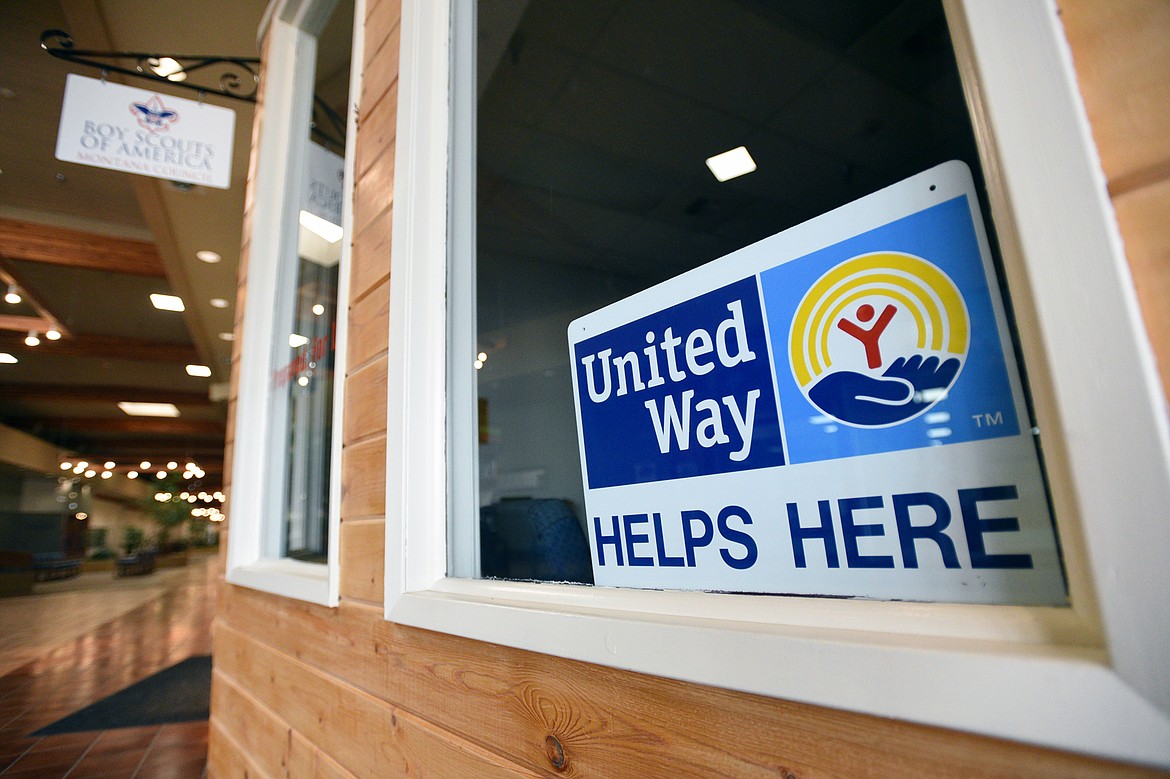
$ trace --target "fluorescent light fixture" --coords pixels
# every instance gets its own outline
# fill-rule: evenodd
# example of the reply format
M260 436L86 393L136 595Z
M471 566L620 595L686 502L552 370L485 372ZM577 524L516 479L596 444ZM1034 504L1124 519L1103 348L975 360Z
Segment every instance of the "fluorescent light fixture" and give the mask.
M196 258L206 263L213 264L218 263L222 260L222 256L217 252L209 250L200 250L196 252Z
M125 414L133 416L168 417L177 417L181 415L175 404L167 403L133 402L118 402L118 406Z
M754 171L758 168L745 146L741 146L706 159L706 164L718 181L723 182Z
M180 82L186 80L187 75L183 70L183 66L175 59L171 57L163 57L156 59L152 58L148 63L150 67L156 74L173 82Z
M185 367L187 374L194 377L210 377L212 373L210 367L205 365L187 364Z
M339 226L309 212L301 210L299 216L299 224L331 244L337 243L343 236L343 229Z
M18 359L9 353L5 352L0 352L0 364L14 364L18 363Z
M309 342L309 338L299 334L294 333L289 335L289 346L293 348L297 348L306 344Z
M152 293L150 296L151 303L156 309L170 311L181 312L185 310L182 299L176 296L156 293Z

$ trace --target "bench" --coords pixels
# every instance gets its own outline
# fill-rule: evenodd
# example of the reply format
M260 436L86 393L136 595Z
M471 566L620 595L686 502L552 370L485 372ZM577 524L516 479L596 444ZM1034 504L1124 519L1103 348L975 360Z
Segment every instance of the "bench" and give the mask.
M36 581L46 581L73 577L80 573L81 563L79 559L65 558L63 552L50 552L33 554L33 570Z
M155 565L154 553L150 551L141 551L134 554L120 557L117 561L117 567L115 575L119 577L125 576L148 575L153 573Z

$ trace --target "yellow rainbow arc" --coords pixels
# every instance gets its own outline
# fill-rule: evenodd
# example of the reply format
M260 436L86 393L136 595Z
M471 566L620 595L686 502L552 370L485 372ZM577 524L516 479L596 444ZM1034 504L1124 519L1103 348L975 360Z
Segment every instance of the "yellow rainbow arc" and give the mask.
M911 313L917 325L917 349L963 355L968 350L969 328L965 304L955 284L943 271L927 261L912 255L892 252L879 252L858 256L837 265L814 283L797 306L790 334L790 357L793 373L800 386L806 387L829 367L828 340L832 327L844 309L862 297L878 294L895 300Z

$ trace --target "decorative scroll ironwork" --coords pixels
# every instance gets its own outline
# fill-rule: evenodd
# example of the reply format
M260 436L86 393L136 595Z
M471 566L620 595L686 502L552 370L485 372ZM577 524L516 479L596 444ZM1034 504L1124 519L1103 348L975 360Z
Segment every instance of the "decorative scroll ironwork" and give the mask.
M43 31L40 37L41 46L51 56L68 62L96 67L106 73L117 73L159 82L196 91L202 94L213 94L248 102L255 103L260 78L258 68L261 59L213 55L186 55L140 52L103 52L92 50L75 49L73 40L67 32L56 29ZM210 72L221 69L217 85L187 81L188 77L197 75L206 78ZM168 75L160 75L157 69L164 69L164 63L175 63Z

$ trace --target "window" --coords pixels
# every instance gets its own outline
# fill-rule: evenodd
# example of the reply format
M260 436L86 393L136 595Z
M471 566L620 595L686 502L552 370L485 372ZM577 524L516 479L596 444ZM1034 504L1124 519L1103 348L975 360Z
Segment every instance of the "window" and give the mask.
M501 468L502 451L477 457L507 421L506 404L528 392L531 407L547 400L543 373L505 389L496 402L477 386L475 359L483 376L503 350L479 338L516 315L516 306L557 306L562 302L535 294L515 269L492 276L493 229L528 240L533 257L574 250L574 230L589 229L591 241L621 229L600 209L569 202L563 189L509 190L499 176L523 145L514 143L529 93L513 93L516 118L503 137L480 119L480 163L499 150L503 168L473 167L473 149L457 131L473 125L472 108L492 90L467 53L495 45L500 68L534 57L533 79L564 78L556 67L540 67L539 36L514 36L515 20L498 37L474 27L470 3L455 2L451 13L423 3L404 3L391 309L388 443L387 618L398 622L665 676L1123 758L1170 763L1170 685L1152 660L1165 650L1167 573L1150 546L1166 548L1166 424L1163 405L1091 150L1057 16L1049 7L948 3L945 10L981 155L970 168L988 170L984 212L995 216L1006 284L1019 322L1019 348L1029 366L1035 418L1044 434L1044 456L1068 581L1068 607L906 603L662 591L476 579L489 549L477 536L481 504L520 493L538 497L562 453L537 449L532 463ZM641 71L639 80L670 79L676 97L706 76L679 63L677 73ZM601 192L609 179L594 155L581 160L572 183ZM1100 361L1130 379L1106 405L1095 389ZM587 311L604 301L581 300L581 260L565 269L567 300ZM482 294L491 285L514 284L519 295L492 311ZM657 271L662 279L733 249L714 248ZM569 118L527 121L541 129L559 120L562 135L586 132ZM554 226L531 216L543 209L573 216ZM568 24L572 36L589 36L591 17ZM635 280L606 293L619 299L647 282ZM1080 306L1089 290L1098 302L1091 323ZM524 370L515 362L496 373L501 383ZM478 202L490 220L469 229ZM628 58L635 61L642 38L628 40ZM1119 442L1142 455L1114 458ZM476 247L480 253L480 277L469 272ZM762 238L787 224L755 227ZM611 90L579 97L586 107ZM509 344L531 334L515 327ZM451 256L450 271L431 259ZM788 214L789 225L813 214ZM609 270L630 267L618 257Z
M264 110L256 171L247 300L239 382L228 581L330 605L337 603L338 431L340 379L344 374L345 317L340 312L347 290L350 177L348 110L352 78L355 4L342 0L276 8L270 22Z

